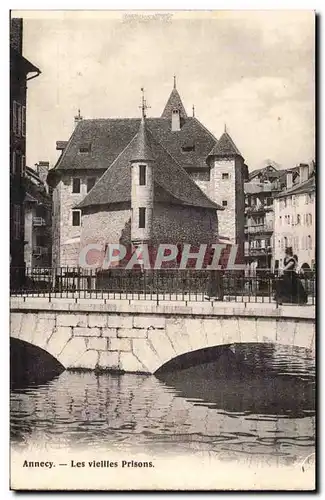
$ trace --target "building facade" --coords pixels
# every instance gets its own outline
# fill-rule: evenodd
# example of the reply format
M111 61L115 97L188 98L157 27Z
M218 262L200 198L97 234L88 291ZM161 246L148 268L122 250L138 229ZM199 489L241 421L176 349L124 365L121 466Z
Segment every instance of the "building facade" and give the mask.
M57 148L61 150L61 155L56 165L49 173L49 181L53 187L53 266L77 266L80 249L89 242L134 242L141 241L196 244L212 242L221 236L230 242L239 244L239 253L243 257L244 229L244 180L247 170L244 159L226 130L218 141L200 122L195 116L188 117L175 84L161 116L157 118L137 118L85 120L78 114L74 131L69 141L57 141ZM148 147L144 158L136 158L136 145L140 136Z
M31 268L51 267L52 235L52 193L46 181L49 167L49 162L40 161L36 166L36 170L26 167L25 172L25 188L26 192L25 196L24 211L25 222L24 227L25 237L24 258L26 267Z
M299 167L299 182L293 184L290 172L287 173L287 189L278 194L274 201L274 255L276 267L283 268L284 253L286 247L291 246L295 255L297 255L299 267L305 269L314 269L315 265L315 258L316 236L315 232L316 224L315 216L316 211L315 170L315 164L301 164Z
M23 55L23 21L19 18L11 18L10 35L10 256L12 268L24 268L24 211L25 189L24 181L26 146L26 138L27 128L26 124L27 86L27 82L40 74L40 70L30 62Z
M299 169L295 168L288 170L280 170L274 162L268 160L266 166L260 169L252 171L249 175L249 180L244 185L245 193L245 262L250 267L265 268L272 269L275 263L274 252L274 199L286 186L287 172L291 176L292 182L296 182L299 177Z

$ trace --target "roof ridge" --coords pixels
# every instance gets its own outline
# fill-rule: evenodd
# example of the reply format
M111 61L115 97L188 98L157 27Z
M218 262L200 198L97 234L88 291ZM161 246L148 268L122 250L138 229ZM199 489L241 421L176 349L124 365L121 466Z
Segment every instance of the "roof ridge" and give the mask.
M216 143L218 143L218 139L205 127L206 126L199 121L197 117L189 117L187 118L193 119L209 134L212 139L216 141Z
M289 189L287 189L279 193L277 197L281 197L286 195L289 194L293 193L298 189L306 187L306 184L312 182L314 179L314 184L315 182L315 180L313 176L311 177L310 177L306 180L302 182L297 183L294 185Z

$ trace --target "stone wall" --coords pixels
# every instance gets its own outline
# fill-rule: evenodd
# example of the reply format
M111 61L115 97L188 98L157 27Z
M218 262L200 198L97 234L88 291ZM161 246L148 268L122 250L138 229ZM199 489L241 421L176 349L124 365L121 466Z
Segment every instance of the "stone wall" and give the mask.
M196 207L161 204L159 203L154 206L152 241L158 243L179 243L177 242L196 244L214 242L218 234L218 220L217 211Z
M53 192L53 266L70 266L74 267L78 265L80 245L81 226L72 226L72 210L83 200L87 193L87 177L94 177L99 178L104 171L91 170L88 172L80 171L74 171L74 176L69 172L62 174ZM81 182L80 187L80 193L72 193L72 181L73 177L79 177Z
M11 308L11 336L25 341L44 349L51 354L65 367L71 369L106 370L111 371L153 373L164 364L179 355L204 348L235 343L269 343L303 347L314 350L315 342L315 324L313 308L292 307L291 311L285 308L266 307L262 304L250 305L246 307L238 305L221 305L217 307L207 304L193 303L187 306L171 305L158 305L140 302L132 305L125 303L101 303L97 300L80 303L69 302L65 299L59 299L55 302L45 302L30 299L25 302L21 299L12 299Z
M215 160L212 166L210 176L210 187L208 193L211 199L223 206L223 201L228 202L223 211L218 211L219 229L219 235L230 238L232 243L236 243L240 245L240 249L243 255L245 215L244 213L245 205L243 168L243 159L237 156L236 158L222 159ZM223 178L223 174L228 174L228 178Z

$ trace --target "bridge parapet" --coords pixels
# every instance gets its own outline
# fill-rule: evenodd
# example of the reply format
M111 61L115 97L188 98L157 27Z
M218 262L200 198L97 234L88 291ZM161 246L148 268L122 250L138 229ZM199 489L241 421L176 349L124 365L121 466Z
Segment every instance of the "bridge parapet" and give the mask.
M153 373L171 359L186 353L215 346L239 343L270 343L315 349L315 307L291 306L277 306L270 304L196 303L181 305L173 303L156 304L149 301L120 301L106 303L96 300L75 303L74 299L57 299L53 301L29 298L25 300L15 298L11 299L11 336L38 346L51 354L67 368L72 369L107 370L124 372Z

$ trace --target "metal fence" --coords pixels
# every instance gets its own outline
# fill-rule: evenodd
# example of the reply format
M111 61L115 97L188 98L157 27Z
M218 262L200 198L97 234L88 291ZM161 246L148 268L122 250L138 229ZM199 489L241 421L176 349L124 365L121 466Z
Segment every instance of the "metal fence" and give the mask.
M129 270L123 269L100 270L63 267L59 268L11 268L11 296L19 296L48 297L85 299L89 298L151 300L160 301L202 301L207 300L245 302L276 302L275 292L281 276L266 269L261 269L252 274L242 271L223 270L219 271L187 269L162 269L158 270L136 269ZM316 285L314 272L300 277L304 288L308 295L308 303L313 305L315 301ZM297 297L291 297L290 303L297 303Z

